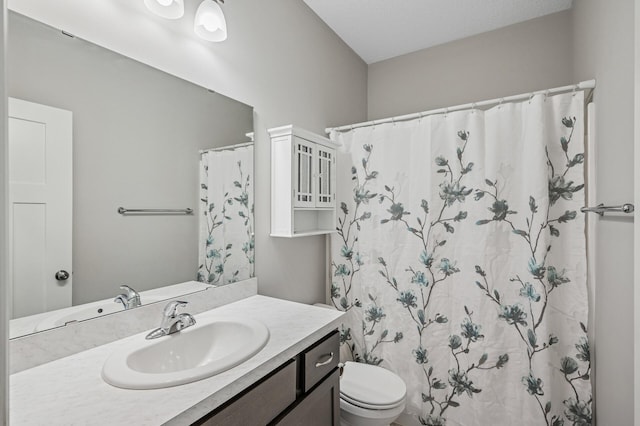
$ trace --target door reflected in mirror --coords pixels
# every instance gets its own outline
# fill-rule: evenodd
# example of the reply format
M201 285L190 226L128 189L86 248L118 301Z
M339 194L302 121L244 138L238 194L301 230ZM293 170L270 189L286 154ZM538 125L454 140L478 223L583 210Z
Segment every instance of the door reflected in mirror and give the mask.
M144 304L254 277L253 202L253 147L246 135L253 131L253 109L249 106L47 26L12 11L8 21L7 80L9 98L10 260L12 337L124 310L128 307L121 285L129 285ZM175 210L118 213L118 208Z

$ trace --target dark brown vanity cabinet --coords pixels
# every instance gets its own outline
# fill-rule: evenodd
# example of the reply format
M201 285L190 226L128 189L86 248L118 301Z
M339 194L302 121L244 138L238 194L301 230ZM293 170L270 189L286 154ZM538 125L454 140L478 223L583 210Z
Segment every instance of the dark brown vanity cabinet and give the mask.
M339 426L339 373L338 369L339 357L339 332L335 330L320 340L220 407L194 424L210 426L261 426L268 425L291 426Z

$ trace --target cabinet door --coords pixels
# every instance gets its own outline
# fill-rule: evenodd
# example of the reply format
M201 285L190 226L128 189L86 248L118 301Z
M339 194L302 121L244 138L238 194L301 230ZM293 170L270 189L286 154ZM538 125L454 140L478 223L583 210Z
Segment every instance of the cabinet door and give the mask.
M296 400L296 387L297 363L293 359L264 379L208 415L192 424L192 426L262 426L269 423Z
M294 171L293 175L294 193L294 208L310 208L315 207L315 187L314 189L315 180L313 177L314 169L313 165L316 148L316 144L309 142L295 136L294 141Z
M316 187L316 207L321 207L330 208L335 206L335 150L317 144L316 155L314 164L316 167L315 173Z
M340 426L340 419L339 372L336 368L328 377L308 393L304 397L296 406L273 423L279 426Z

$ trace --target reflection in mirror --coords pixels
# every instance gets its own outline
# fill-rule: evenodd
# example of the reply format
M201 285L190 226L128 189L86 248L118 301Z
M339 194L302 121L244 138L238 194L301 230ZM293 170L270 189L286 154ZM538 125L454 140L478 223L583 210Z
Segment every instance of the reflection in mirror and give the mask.
M145 304L253 277L253 147L245 135L253 129L253 108L15 13L9 13L8 57L10 214L11 244L10 248L11 338L135 307L138 299ZM117 212L120 207L127 209L177 209L172 215L164 212Z

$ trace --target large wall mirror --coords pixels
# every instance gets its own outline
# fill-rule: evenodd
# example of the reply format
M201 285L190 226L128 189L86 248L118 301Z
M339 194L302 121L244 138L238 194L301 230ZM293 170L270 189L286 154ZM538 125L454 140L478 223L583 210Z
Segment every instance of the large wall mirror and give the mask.
M135 294L119 287L127 285L138 293L142 304L157 302L204 289L253 277L253 147L247 135L253 131L253 108L10 11L8 26L9 161L11 338L135 307Z

